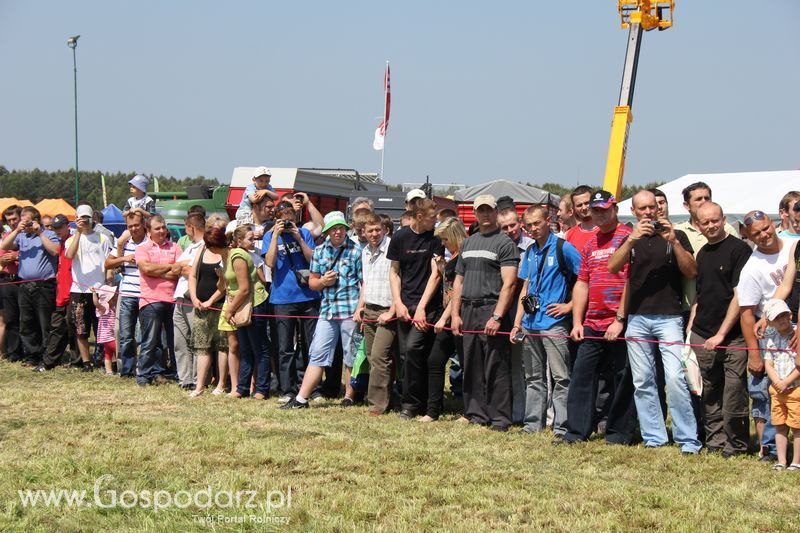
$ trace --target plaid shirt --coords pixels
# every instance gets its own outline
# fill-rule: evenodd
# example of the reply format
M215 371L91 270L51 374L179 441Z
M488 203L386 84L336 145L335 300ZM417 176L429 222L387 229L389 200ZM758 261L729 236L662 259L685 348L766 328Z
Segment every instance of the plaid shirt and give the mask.
M347 318L352 316L358 303L362 274L361 249L347 237L344 242L341 256L333 268L338 274L338 283L331 287L326 287L321 291L323 296L320 308L320 318L328 320L339 318ZM331 246L329 236L325 241L314 249L310 265L310 272L322 275L330 269L340 250Z

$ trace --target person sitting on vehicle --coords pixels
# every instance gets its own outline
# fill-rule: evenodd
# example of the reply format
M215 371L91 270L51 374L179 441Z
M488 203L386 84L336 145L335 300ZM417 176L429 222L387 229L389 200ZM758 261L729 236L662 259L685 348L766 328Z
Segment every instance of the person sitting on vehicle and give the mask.
M150 216L156 213L155 204L155 200L147 194L147 187L149 183L149 179L142 175L136 175L129 181L131 197L127 200L123 210L123 217L126 217L128 213L139 213L142 218L142 222L145 226ZM131 236L130 232L126 229L120 236L116 243L117 253L117 257L121 257L127 243Z

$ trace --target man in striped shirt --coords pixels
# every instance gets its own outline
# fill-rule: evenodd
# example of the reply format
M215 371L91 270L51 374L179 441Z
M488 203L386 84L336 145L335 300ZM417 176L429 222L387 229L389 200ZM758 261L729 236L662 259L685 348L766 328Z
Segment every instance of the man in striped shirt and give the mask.
M134 337L139 313L140 281L139 276L139 270L135 260L135 252L137 247L147 241L146 231L142 215L138 211L126 214L126 224L131 237L124 245L121 256L114 247L105 263L105 268L110 270L121 267L123 278L121 283L118 301L119 339L118 356L120 360L120 376L124 378L133 378L136 374L136 364L137 344Z
M490 426L493 431L507 431L512 422L510 344L507 336L497 335L499 330L508 331L512 328L508 312L512 304L518 269L519 253L517 245L501 231L497 223L498 215L494 196L482 195L475 199L473 207L480 230L465 240L460 251L453 288L451 326L455 335L462 335L462 330L474 332L464 334L464 374L463 395L465 407L465 417L469 423Z

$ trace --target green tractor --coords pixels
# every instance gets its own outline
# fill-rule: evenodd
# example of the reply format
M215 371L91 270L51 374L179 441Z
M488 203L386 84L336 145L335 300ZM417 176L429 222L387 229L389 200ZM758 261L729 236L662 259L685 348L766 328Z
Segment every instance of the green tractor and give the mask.
M156 212L165 218L173 242L177 242L179 238L185 234L185 226L184 222L188 209L194 205L201 205L206 209L206 216L217 214L228 220L228 214L225 207L229 191L229 185L221 185L216 187L198 185L187 187L185 192L153 192L149 193L156 201Z

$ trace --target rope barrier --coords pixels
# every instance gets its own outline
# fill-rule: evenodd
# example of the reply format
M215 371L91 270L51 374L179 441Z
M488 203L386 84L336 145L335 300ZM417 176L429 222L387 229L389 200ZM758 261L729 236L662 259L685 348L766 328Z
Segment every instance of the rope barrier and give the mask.
M672 341L634 337L626 337L620 336L614 341L620 341L661 345L698 348L703 348L704 344ZM288 315L257 313L253 313L253 317L284 319L300 319L317 320L324 317L307 315ZM119 296L142 299L149 303L165 303L194 308L192 303L179 303L169 300L156 299L133 294L126 294L120 291ZM736 346L718 345L715 349L750 351L785 351L777 348L750 348L746 346ZM524 332L525 337L572 339L571 335L563 335L547 333L532 333ZM0 282L0 285L17 284L38 281L55 280L55 278L38 278L27 280L20 280L8 282ZM460 334L481 335L486 334L483 330L462 330ZM584 335L583 340L597 340L606 341L605 337ZM325 319L335 321L342 321L352 319L352 316ZM423 321L410 320L414 323L421 323L432 328L436 325ZM498 331L496 335L510 336L510 331ZM362 319L362 322L371 323L381 323L377 320ZM222 308L210 307L206 310L222 311ZM401 320L398 316L383 324ZM444 326L443 330L452 332L453 328ZM90 287L74 282L85 289L92 289Z

